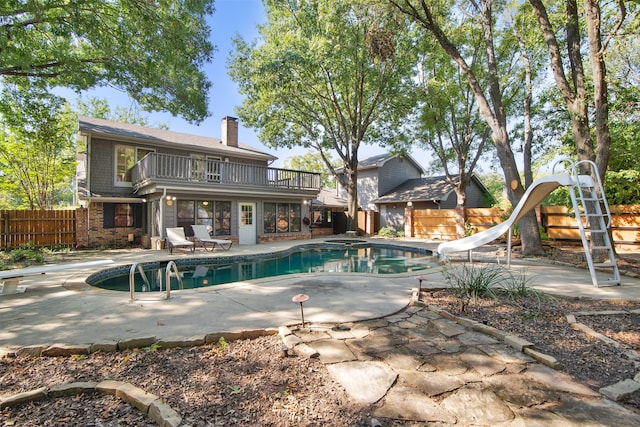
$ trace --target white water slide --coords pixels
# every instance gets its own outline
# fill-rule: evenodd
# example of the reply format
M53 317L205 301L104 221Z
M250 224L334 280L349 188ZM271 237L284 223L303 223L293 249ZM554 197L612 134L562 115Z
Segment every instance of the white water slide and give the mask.
M438 256L444 257L449 253L455 252L470 251L493 241L499 238L511 230L514 225L528 212L540 204L552 191L561 186L575 185L575 179L569 174L564 173L562 174L556 174L544 177L537 180L529 187L507 220L489 229L458 240L441 243L437 249ZM580 176L580 178L587 178L591 180L590 176Z
M611 216L602 185L594 163L589 161L583 161L575 163L569 162L571 166L571 173L558 173L538 179L529 187L507 220L487 230L461 239L441 243L437 249L437 256L446 257L448 253L468 251L470 259L472 249L479 247L499 238L508 232L507 264L511 262L511 234L513 226L528 212L537 206L554 190L560 186L569 186L572 202L592 279L594 286L605 283L620 285L620 277L611 243L607 231L610 226ZM595 248L607 250L609 257L608 262L598 264L593 262L590 252L589 240L593 233L603 233L604 246L599 246ZM596 267L612 269L612 277L606 280L598 280L596 276ZM578 175L578 167L582 164L586 164L594 170L596 181L589 175ZM554 165L553 172L556 165L568 161L562 160Z

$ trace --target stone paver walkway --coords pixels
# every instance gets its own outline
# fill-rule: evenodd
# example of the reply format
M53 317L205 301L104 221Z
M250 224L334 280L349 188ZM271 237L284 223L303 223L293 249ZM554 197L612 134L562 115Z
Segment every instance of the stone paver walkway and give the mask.
M334 325L310 325L304 329L279 328L285 346L309 357L318 357L354 400L374 406L372 425L399 426L427 423L442 426L618 426L640 426L640 416L583 385L574 381L567 375L542 364L515 348L523 343L516 337L500 338L482 333L444 317L435 310L418 303L397 314L376 320Z

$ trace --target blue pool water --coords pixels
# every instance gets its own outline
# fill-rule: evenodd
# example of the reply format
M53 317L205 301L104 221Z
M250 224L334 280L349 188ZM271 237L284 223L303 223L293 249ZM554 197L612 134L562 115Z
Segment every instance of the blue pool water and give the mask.
M422 271L436 265L429 251L421 250L412 251L405 248L383 246L367 244L354 246L342 245L298 247L284 253L247 256L235 256L204 259L181 260L178 267L185 289L203 287L255 279L300 273L320 273L324 272L386 274ZM129 268L93 275L86 280L91 285L108 290L129 291ZM142 264L152 289L148 289L139 273L135 275L135 292L154 291L164 289L166 263L150 263ZM175 276L171 281L171 289L178 289L179 285Z

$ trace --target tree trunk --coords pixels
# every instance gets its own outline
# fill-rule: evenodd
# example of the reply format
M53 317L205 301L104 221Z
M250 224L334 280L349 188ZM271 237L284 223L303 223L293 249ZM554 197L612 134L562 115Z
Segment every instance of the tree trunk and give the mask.
M466 231L466 224L467 220L466 209L466 195L465 188L458 185L455 189L456 194L457 198L457 204L455 209L456 215L456 233L458 238L462 238L465 237Z
M347 231L358 231L358 210L359 206L358 199L357 176L357 170L349 168L344 168L347 175L347 184L346 182L348 212L347 215Z

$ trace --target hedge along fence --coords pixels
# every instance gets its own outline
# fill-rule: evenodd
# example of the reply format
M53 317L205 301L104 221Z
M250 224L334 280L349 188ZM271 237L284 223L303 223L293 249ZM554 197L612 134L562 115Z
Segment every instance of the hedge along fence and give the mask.
M76 245L76 210L0 210L0 250L8 250L17 248L30 242L37 247L57 247L61 246L70 247Z
M447 241L456 239L456 213L454 209L415 209L412 214L413 222L414 237L435 240ZM580 235L576 220L570 208L563 206L543 206L539 208L538 217L549 238L561 240L571 240L580 241ZM621 205L610 207L612 215L612 233L615 245L640 245L640 205ZM468 226L473 234L483 231L496 225L508 217L507 212L498 208L467 208L466 213Z

